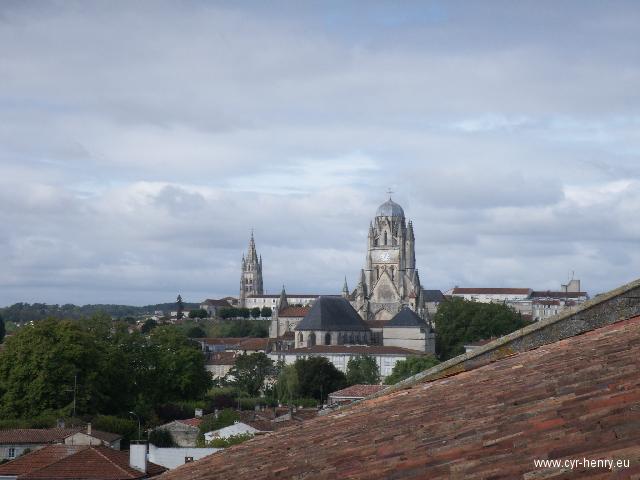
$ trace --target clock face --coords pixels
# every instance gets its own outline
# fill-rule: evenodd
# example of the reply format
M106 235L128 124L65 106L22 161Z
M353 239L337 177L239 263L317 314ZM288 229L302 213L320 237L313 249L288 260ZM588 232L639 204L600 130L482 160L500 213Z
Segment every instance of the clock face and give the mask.
M398 255L396 251L381 250L383 251L377 251L374 257L374 262L385 263L392 263L397 260Z

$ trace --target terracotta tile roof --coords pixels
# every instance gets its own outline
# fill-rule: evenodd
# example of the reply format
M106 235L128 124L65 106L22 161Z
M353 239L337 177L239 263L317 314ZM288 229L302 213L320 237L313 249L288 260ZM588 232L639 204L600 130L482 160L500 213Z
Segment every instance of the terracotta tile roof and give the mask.
M238 348L242 350L257 351L262 350L262 351L266 350L269 342L269 338L247 338L238 343Z
M61 443L68 437L77 433L87 433L86 427L77 427L73 428L29 429L8 429L0 430L0 445L5 444L40 444ZM110 443L122 438L121 435L103 431L92 429L91 436Z
M290 306L292 307L287 307L282 310L278 312L278 317L303 317L307 314L311 307L298 307Z
M102 446L84 446L50 445L34 452L24 455L13 461L0 466L0 475L17 475L19 480L25 479L42 480L72 479L77 480L85 479L90 480L116 480L139 479L158 475L167 469L153 463L149 462L146 474L129 466L129 453Z
M189 419L182 419L174 420L177 422L193 427L198 428L202 422L202 418L193 418Z
M480 367L430 382L418 383L305 422L304 428L289 428L251 441L168 473L166 479L196 479L337 478L469 479L504 478L612 478L638 477L640 471L640 316L528 351L512 355ZM595 468L578 468L572 472L542 471L534 466L533 459L584 459L614 458L631 460L632 468L616 472Z
M417 351L399 347L387 346L363 345L317 345L310 347L304 347L291 350L287 350L279 353L288 354L326 354L330 353L339 354L380 355L425 355L424 352Z
M459 294L480 294L489 295L493 294L498 295L528 295L531 293L531 289L525 288L465 288L455 287L451 293L454 295Z
M236 356L235 352L229 351L224 351L222 352L217 352L210 354L205 362L208 365L234 365Z
M378 392L386 388L386 385L379 385L357 384L331 393L329 397L363 398Z

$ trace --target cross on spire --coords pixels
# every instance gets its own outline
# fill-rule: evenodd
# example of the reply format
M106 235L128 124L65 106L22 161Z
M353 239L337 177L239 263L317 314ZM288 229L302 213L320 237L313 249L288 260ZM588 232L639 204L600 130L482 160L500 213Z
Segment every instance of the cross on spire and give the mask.
M386 193L389 195L389 199L391 199L391 195L394 193L396 193L390 189L392 188L388 188Z

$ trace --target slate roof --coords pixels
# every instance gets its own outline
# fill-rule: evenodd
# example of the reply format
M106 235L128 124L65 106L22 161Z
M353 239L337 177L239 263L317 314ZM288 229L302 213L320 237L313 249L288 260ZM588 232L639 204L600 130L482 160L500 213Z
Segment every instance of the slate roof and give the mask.
M490 294L499 295L528 295L532 292L531 289L525 288L464 288L456 287L450 292L454 295L459 294L477 294L492 295Z
M369 331L368 327L352 306L349 301L342 297L326 296L321 296L315 302L307 314L300 323L296 326L295 330L345 331Z
M61 443L68 437L77 433L87 433L86 427L78 427L74 428L29 429L8 429L0 430L0 445L23 444L40 444ZM110 443L123 437L118 434L92 429L91 436Z
M555 298L559 299L570 298L575 298L588 297L587 292L574 292L552 291L534 291L530 294L532 298Z
M321 478L485 479L596 478L637 478L640 472L640 317L635 317L531 350L511 355L479 367L430 382L417 383L305 422L304 428L290 428L251 441L168 473L164 478L178 480L218 479ZM631 468L614 472L601 468L577 468L573 471L543 470L534 466L534 459L584 459L610 458L631 460Z
M445 298L441 290L423 290L423 297L425 302L432 302L437 303L445 301Z
M209 306L228 307L232 306L231 305L227 300L223 299L207 299L202 303Z
M0 466L0 475L17 475L19 480L25 479L40 480L85 480L117 480L140 479L158 475L167 469L151 462L147 463L147 474L129 466L129 452L116 450L103 446L85 446L51 445L22 456L10 462Z
M419 328L427 328L426 322L413 311L409 308L402 308L392 319L387 322L384 328L408 328L412 327Z

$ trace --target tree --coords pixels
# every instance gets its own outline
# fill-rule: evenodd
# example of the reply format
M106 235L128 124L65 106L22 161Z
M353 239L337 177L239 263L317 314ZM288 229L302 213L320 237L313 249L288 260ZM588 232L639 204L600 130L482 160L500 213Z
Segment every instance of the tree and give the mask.
M389 385L397 383L400 381L410 377L430 368L440 363L435 357L428 355L430 356L409 356L407 359L396 362L391 374L385 380L385 384Z
M255 319L259 317L260 317L261 311L260 307L255 307L251 309L251 317Z
M466 301L459 298L454 298L441 303L434 318L437 332L436 349L440 358L446 360L464 352L464 343L501 336L508 334L527 325L520 314L504 304L494 303L485 303Z
M200 319L204 318L208 318L208 312L204 309L194 309L189 311L188 317L192 319L196 318L200 318Z
M239 316L238 309L239 308L233 307L224 307L219 310L218 315L220 318L225 319L234 318L238 316Z
M158 322L152 319L147 319L143 324L140 330L141 332L145 334L151 332L151 329L152 330L158 326Z
M153 373L152 379L153 395L149 400L151 405L156 405L167 401L185 399L202 398L211 385L211 377L205 368L205 360L199 346L187 338L187 336L174 326L157 327L152 333L149 341L150 359L150 368Z
M238 315L240 317L247 319L250 317L250 312L249 308L242 307L237 309Z
M4 339L6 332L5 324L3 319L1 315L0 316L0 343L2 343Z
M264 384L266 378L273 373L273 361L267 357L263 352L249 354L242 354L236 357L235 364L229 371L227 375L231 383L250 396L257 396Z
M342 389L347 385L345 374L340 371L325 357L311 357L298 359L294 364L298 375L299 386L298 390L301 397L311 397L324 402L330 393Z
M272 308L264 306L266 307L262 307L261 312L261 316L266 318L271 317L273 313L272 312Z
M206 333L202 327L196 325L188 329L186 333L187 337L192 338L201 338L206 337Z
M288 365L281 368L275 388L278 400L293 406L294 401L299 395L299 386L298 373L295 365Z
M149 443L157 447L162 448L171 448L177 446L170 431L163 429L155 429L150 432L149 437Z
M177 298L176 304L177 310L177 318L179 319L183 318L184 314L183 312L184 310L184 304L181 295L179 294Z
M103 366L105 357L105 345L80 327L77 323L51 319L38 322L33 326L22 327L11 339L0 353L0 418L25 417L34 417L47 410L59 410L66 406L70 410L75 397L77 412L95 411L103 406L109 392L109 388L101 377L100 371Z
M349 385L362 384L378 384L380 381L380 373L377 363L373 357L368 356L364 356L352 357L347 364L346 380Z

